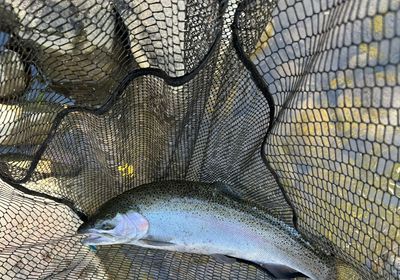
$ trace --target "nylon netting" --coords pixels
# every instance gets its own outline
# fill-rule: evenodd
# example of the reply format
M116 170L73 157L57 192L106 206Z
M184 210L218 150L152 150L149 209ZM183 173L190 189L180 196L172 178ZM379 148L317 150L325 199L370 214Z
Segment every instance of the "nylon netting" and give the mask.
M0 279L271 279L261 268L247 263L222 264L211 257L145 249L127 245L99 247L95 250L82 245L76 231L85 215L90 215L104 202L120 193L146 183L171 179L181 179L207 182L224 181L245 199L267 207L274 216L295 227L315 246L328 250L338 259L357 270L363 279L400 279L400 273L400 128L400 89L399 85L400 35L399 0L256 0L252 1L140 0L74 0L66 1L2 0L0 4L0 202Z

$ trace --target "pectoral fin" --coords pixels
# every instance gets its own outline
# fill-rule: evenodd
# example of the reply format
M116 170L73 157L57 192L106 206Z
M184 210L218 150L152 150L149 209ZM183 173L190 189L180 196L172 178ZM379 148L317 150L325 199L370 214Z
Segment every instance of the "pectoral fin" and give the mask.
M147 245L156 246L158 247L171 246L175 245L175 243L164 241L155 240L149 239L140 239L140 243L141 242Z
M219 262L223 263L232 264L236 262L236 259L231 257L229 257L225 255L217 254L213 254L212 257L213 257Z
M277 264L260 264L261 268L262 267L275 277L277 279L292 279L296 277L306 277L305 275L301 273L296 270L286 266Z

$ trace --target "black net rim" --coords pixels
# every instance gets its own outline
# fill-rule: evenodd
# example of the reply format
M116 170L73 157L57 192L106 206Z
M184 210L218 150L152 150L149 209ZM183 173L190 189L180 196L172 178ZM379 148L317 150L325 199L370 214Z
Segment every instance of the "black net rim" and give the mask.
M52 125L44 141L40 144L38 149L35 153L24 177L20 178L15 178L1 171L0 172L0 178L18 190L26 194L45 198L66 205L84 221L88 219L87 215L80 211L73 201L44 193L32 190L22 185L30 180L39 162L56 133L64 118L71 113L78 112L83 112L99 116L104 114L109 111L123 93L130 83L136 79L145 76L152 76L160 78L168 85L175 86L180 86L192 80L205 66L214 53L217 51L222 35L223 15L227 5L227 1L222 0L217 2L219 6L218 29L217 34L214 41L204 56L192 71L182 76L172 77L162 70L157 68L144 68L132 70L119 82L117 87L112 92L106 102L98 108L77 105L65 108L56 114ZM279 182L279 178L270 165L263 151L265 143L274 122L275 106L274 101L263 78L261 77L254 64L245 53L240 41L239 34L239 17L246 7L252 4L251 0L240 2L233 17L233 22L230 27L232 32L232 43L239 59L250 73L250 77L266 99L268 104L270 115L268 129L264 137L260 153L261 158L277 182L280 189L293 214L293 224L297 229L297 216L294 211L294 208L287 195L283 187Z

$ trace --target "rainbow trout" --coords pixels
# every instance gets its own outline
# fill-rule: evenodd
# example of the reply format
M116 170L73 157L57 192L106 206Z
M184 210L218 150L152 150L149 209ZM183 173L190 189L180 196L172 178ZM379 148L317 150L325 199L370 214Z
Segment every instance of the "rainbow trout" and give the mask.
M293 277L298 272L313 279L336 279L336 270L333 259L319 252L303 239L297 231L268 214L267 210L240 199L225 185L218 183L212 184L183 181L165 181L140 186L123 193L107 202L85 223L78 228L78 233L88 235L82 242L87 245L130 244L143 247L200 254L212 255L224 261L239 259L254 263L262 266L273 275L278 278Z

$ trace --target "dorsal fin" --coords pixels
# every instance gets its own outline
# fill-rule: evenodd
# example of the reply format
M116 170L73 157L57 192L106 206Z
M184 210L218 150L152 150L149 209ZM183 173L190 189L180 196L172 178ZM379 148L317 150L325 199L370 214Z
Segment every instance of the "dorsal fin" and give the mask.
M242 201L243 199L238 192L234 191L228 184L221 182L215 182L210 185L212 186L219 192L227 196L229 196L237 200L238 200Z

